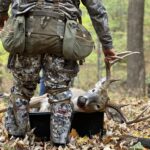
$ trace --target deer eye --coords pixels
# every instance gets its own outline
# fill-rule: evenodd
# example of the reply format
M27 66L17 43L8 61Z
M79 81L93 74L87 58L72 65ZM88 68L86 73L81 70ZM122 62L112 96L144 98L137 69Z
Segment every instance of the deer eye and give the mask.
M95 89L93 89L92 92L95 92Z
M97 105L97 108L100 109L100 105Z

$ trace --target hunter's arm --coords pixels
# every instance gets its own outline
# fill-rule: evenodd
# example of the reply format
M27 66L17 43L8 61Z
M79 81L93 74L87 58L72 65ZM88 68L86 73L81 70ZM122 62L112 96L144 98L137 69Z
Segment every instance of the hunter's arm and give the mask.
M9 4L10 6L11 0L0 0L0 27L3 27L5 19L6 20L7 20L8 14Z
M82 2L86 7L90 16L91 19L94 27L99 38L99 39L101 42L104 50L108 49L112 49L113 48L112 39L109 29L108 22L108 18L106 10L104 6L103 5L101 0L82 0Z

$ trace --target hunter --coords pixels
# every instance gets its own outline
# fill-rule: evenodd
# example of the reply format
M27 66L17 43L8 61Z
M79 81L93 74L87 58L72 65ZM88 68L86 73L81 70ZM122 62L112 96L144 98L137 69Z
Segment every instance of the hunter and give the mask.
M51 109L52 115L51 114L50 130L51 140L54 144L65 145L68 141L68 134L70 130L72 117L73 107L70 101L72 94L69 89L71 80L76 76L79 70L79 63L88 55L89 55L94 45L91 37L89 33L81 24L81 19L80 0L0 0L0 21L1 39L4 47L10 54L8 60L8 66L11 71L14 78L13 86L11 89L11 94L5 119L5 126L9 134L10 135L16 137L24 137L29 128L29 103L30 99L34 94L37 84L39 81L39 73L42 67L45 79L46 93L49 93L49 101L52 107ZM86 7L96 32L102 45L103 51L107 61L114 59L115 55L113 48L112 39L108 25L108 18L106 10L101 0L81 0L84 6ZM8 11L11 3L11 16L8 18Z

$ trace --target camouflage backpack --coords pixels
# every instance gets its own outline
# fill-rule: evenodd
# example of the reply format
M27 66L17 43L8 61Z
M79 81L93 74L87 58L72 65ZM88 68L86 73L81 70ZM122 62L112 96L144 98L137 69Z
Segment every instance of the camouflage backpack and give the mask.
M26 55L31 55L42 54L46 53L53 54L59 56L64 56L66 59L81 60L88 56L91 53L94 46L94 43L90 34L86 29L81 23L81 20L79 16L80 23L74 20L72 20L66 19L66 15L59 12L44 8L39 9L39 8L35 6L34 11L30 12L26 15L24 20L24 16L18 16L14 18L12 18L8 20L4 29L7 33L7 28L11 26L11 28L13 28L14 33L9 32L9 34L2 34L2 41L5 48L8 52L13 53L20 53ZM79 1L73 0L73 1L75 5L79 10ZM58 10L58 0L54 0L55 5ZM40 2L45 0L39 0ZM21 23L22 20L22 25Z

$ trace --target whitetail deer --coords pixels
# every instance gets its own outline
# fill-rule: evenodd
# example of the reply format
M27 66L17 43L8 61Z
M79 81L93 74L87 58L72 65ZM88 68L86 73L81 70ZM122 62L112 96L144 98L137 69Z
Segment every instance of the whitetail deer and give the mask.
M95 87L87 92L83 95L78 97L77 102L77 106L81 109L86 112L101 111L105 111L108 118L112 118L115 122L130 124L135 123L146 120L150 118L150 115L145 117L142 117L144 113L150 106L147 106L140 115L137 116L134 120L130 121L127 120L124 114L121 109L123 107L127 106L127 104L125 105L120 105L114 104L111 102L109 97L107 93L107 90L112 82L116 81L118 80L112 80L111 77L111 70L110 70L112 65L128 56L133 55L131 54L136 54L139 52L135 52L128 51L124 52L117 54L117 58L113 61L109 62L106 62L106 78L96 83Z

